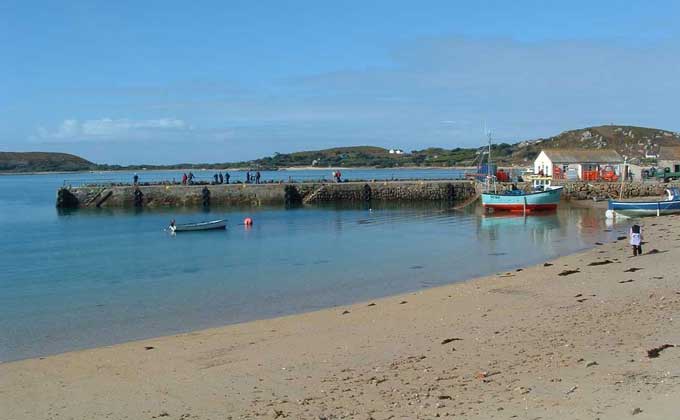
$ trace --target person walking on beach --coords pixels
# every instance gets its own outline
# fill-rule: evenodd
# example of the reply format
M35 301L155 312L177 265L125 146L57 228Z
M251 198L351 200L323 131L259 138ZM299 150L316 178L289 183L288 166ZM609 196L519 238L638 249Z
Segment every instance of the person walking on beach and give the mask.
M255 176L256 184L260 184L261 175L259 171L257 171Z
M642 255L642 231L640 225L634 224L630 229L630 243L633 248L633 256L638 256Z

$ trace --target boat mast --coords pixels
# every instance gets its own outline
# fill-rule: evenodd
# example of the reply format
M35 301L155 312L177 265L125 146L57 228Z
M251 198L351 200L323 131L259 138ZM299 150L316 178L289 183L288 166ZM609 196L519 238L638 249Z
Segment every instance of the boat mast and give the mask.
M490 180L491 176L491 132L489 129L487 132L488 141L487 170L487 175Z
M487 191L491 192L490 191L491 183L493 179L492 174L492 166L491 168L492 162L491 156L492 136L492 131L487 128L485 122L485 133L487 137L488 141L487 160L487 178L486 176L487 184ZM494 192L496 192L496 186L494 181Z

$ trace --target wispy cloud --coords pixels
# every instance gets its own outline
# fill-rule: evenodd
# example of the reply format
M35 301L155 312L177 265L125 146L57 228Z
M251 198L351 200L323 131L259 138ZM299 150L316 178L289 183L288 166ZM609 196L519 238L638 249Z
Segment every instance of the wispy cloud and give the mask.
M32 140L45 141L111 141L122 140L151 139L155 137L167 136L169 134L186 133L193 128L182 119L166 118L142 120L104 118L100 119L80 121L76 119L66 119L54 129L50 129L39 126Z
M453 147L478 145L484 142L483 125L487 123L499 141L511 141L548 136L564 130L598 124L615 123L651 126L673 130L679 130L675 109L680 90L676 75L680 69L680 44L674 40L649 42L643 47L610 40L525 42L508 39L476 39L459 37L420 38L395 46L388 61L380 66L347 68L313 75L263 81L237 93L209 83L154 89L133 89L125 100L112 99L103 91L99 115L172 115L184 118L134 119L67 119L55 126L34 130L33 140L52 145L68 143L76 152L80 147L90 147L102 155L106 143L110 144L105 156L120 147L119 141L136 141L140 144L171 144L191 160L231 160L252 158L272 153L351 144L372 144L409 150L429 146ZM70 109L71 115L87 115Z

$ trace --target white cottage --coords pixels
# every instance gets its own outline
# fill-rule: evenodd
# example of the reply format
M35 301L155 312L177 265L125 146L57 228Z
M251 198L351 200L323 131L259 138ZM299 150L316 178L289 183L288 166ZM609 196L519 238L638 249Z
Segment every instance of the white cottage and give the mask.
M619 153L614 150L578 149L556 149L554 150L542 150L534 162L534 173L552 177L556 179L562 179L597 180L604 169L610 169L614 171L616 175L620 175L624 160Z

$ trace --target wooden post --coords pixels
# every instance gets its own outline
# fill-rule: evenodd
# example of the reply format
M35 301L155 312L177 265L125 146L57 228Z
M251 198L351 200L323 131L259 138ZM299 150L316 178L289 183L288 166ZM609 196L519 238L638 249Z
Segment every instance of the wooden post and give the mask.
M620 172L621 179L621 183L619 199L623 199L624 182L626 173L627 173L626 167L627 157L624 157L624 163L621 171Z
M526 215L527 200L525 195L523 198L523 214Z

